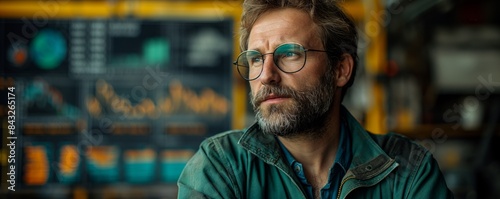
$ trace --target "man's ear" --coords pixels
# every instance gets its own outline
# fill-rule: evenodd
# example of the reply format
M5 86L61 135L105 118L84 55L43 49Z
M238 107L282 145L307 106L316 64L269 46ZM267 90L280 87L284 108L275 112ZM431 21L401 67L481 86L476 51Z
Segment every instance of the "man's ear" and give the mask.
M353 59L351 55L347 53L345 53L341 55L340 60L338 64L336 76L336 80L337 80L336 84L338 87L342 87L347 84L351 76L352 72L354 66L352 65L354 64Z

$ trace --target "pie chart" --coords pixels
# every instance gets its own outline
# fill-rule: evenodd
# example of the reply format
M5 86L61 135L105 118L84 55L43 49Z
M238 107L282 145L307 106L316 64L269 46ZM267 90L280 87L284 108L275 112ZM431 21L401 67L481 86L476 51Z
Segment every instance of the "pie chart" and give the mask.
M62 62L65 58L67 54L67 44L66 40L63 35L59 32L55 30L51 29L44 29L39 32L32 41L30 48L32 59L36 65L40 68L44 70L49 70L57 68Z

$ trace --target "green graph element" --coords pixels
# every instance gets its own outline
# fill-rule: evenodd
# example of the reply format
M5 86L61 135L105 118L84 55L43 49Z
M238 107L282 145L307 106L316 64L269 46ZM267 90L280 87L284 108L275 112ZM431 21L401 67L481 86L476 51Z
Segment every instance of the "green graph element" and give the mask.
M146 40L143 45L143 58L146 64L163 64L168 62L170 58L170 45L168 41L166 39L162 38L153 38Z
M40 68L46 70L50 70L58 67L62 62L65 58L67 54L67 44L66 40L63 35L59 32L51 29L46 29L40 31L35 37L32 41L30 51L31 51L32 59L36 64Z

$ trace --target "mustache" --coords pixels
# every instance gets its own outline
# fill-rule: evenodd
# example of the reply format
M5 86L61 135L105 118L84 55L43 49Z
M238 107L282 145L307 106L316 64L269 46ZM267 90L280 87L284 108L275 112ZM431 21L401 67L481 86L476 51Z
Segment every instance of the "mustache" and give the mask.
M289 97L294 98L298 96L299 92L287 86L270 86L266 85L258 91L255 96L250 92L251 99L252 106L253 104L254 110L256 108L272 94L275 96L282 97Z

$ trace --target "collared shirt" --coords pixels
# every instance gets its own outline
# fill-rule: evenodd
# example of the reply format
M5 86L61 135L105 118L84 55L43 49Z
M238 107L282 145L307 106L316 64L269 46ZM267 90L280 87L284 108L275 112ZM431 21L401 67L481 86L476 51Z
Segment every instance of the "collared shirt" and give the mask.
M350 133L346 127L345 122L341 122L340 129L340 138L335 160L329 172L328 181L325 186L321 190L321 199L332 198L336 198L340 184L350 165L352 157ZM309 198L313 199L313 189L311 184L307 180L305 176L303 167L301 163L295 160L291 154L281 142L276 138L280 144L282 150L289 164L294 171L296 175L305 189Z

